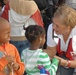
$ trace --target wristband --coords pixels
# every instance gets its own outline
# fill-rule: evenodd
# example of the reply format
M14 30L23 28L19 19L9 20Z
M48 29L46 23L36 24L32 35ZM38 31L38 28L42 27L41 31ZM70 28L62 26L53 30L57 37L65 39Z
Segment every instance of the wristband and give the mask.
M67 68L69 68L71 64L71 61L69 60L67 60L67 62L65 66Z

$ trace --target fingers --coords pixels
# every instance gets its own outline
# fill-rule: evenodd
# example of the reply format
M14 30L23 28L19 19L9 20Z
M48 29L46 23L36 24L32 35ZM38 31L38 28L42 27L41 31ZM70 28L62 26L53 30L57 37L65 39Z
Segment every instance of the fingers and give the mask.
M14 57L10 55L5 55L5 57L9 64L10 63L11 63L15 61L15 57Z
M13 61L12 66L14 70L18 70L19 68L20 67L18 63L14 62Z

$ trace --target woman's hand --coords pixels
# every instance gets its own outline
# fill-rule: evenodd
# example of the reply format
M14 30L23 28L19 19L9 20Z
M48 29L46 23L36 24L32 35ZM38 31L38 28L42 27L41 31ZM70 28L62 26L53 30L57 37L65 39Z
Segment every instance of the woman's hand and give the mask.
M56 58L60 60L60 65L65 67L65 66L67 62L68 61L62 58L57 56L53 56Z

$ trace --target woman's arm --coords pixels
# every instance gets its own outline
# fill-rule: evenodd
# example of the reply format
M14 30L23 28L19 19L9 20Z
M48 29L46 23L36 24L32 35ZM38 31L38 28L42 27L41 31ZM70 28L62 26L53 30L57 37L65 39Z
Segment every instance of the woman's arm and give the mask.
M67 63L67 60L63 59L63 58L57 56L53 56L56 58L60 60L60 65L65 67ZM76 60L69 60L68 61L70 61L70 66L68 67L75 68L76 68Z
M49 58L53 58L56 54L56 47L51 47L47 46L46 50L43 51L45 52L51 57Z
M47 35L47 46L46 50L43 51L45 52L52 58L55 56L56 52L56 42L54 41L53 34L53 30L52 25L54 24L50 24L48 28Z

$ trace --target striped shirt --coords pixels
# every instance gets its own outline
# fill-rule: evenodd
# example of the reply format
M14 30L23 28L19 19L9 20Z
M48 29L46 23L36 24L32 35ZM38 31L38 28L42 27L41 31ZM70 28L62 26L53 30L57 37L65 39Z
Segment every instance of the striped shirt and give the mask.
M54 58L53 58L51 62L50 59L47 53L42 52L42 49L32 50L27 49L23 50L23 51L21 55L21 59L24 63L25 65L25 69L28 75L40 75L40 70L38 69L38 65L40 65L44 67L48 72L49 70L50 75L55 75L58 67L58 61L59 63L58 59Z

